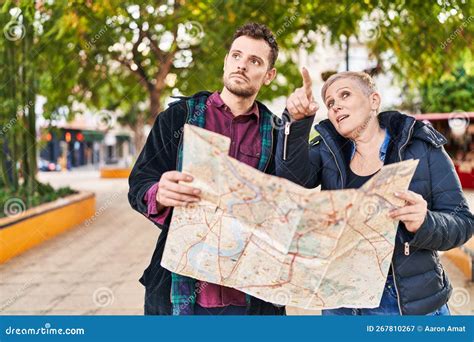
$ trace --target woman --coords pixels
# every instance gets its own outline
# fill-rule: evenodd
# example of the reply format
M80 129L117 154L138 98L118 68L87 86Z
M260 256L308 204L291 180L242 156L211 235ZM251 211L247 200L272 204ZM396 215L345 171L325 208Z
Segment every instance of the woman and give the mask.
M307 71L303 69L303 87L298 89L289 97L284 117L286 128L280 132L276 160L277 174L310 189L320 185L322 190L359 188L385 165L409 159L419 159L419 164L407 192L394 194L406 202L404 207L392 211L389 217L400 222L396 238L392 262L380 306L374 309L356 309L342 308L323 311L323 315L381 315L416 314L449 315L447 304L452 288L440 262L437 251L447 250L462 245L473 235L474 218L468 207L452 163L443 147L447 140L432 127L395 111L378 113L380 105L380 96L371 77L365 73L343 72L331 76L323 86L322 97L328 109L328 118L314 127L320 135L308 144L308 137L317 107L311 92L311 80Z

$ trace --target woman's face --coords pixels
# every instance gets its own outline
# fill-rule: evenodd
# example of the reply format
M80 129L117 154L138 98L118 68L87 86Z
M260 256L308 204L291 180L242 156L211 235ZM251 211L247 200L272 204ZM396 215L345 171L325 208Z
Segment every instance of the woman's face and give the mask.
M336 129L339 134L347 138L356 139L369 126L371 119L376 118L376 112L380 103L380 99L378 93L374 93L368 96L362 91L361 87L356 80L348 78L344 79L339 79L329 86L326 92L324 101L328 111L328 115L329 119Z

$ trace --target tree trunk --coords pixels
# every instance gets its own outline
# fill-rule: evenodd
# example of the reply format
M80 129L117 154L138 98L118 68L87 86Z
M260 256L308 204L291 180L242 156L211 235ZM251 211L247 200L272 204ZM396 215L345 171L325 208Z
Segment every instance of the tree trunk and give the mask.
M26 33L24 37L21 41L22 48L20 70L21 88L21 110L24 130L23 131L23 149L22 153L23 159L22 167L24 183L28 194L32 196L34 191L33 187L34 183L32 180L32 174L34 178L34 172L31 157L31 150L34 146L31 144L30 129L30 121L31 111L28 107L28 102L30 89L33 85L29 82L31 81L28 76L29 72L30 62L27 57L30 44L29 43L30 34ZM27 33L30 28L28 22L27 15L23 15L23 24ZM28 206L31 206L31 197L27 197Z
M137 115L136 123L132 128L134 135L133 144L134 142L135 154L137 155L140 153L143 148L145 144L146 138L144 133L145 119L144 114L140 112Z
M17 85L21 83L18 78L18 70L17 59L18 53L16 46L13 42L8 41L6 42L5 55L8 73L4 76L9 84L8 88L10 92L6 92L7 99L9 99L5 114L5 120L7 132L4 132L4 144L1 150L7 152L2 163L3 176L5 180L9 180L5 184L9 186L9 190L13 192L17 191L19 184L19 177L17 167L17 163L19 159L18 152L18 147L21 142L21 137L19 140L18 128L21 124L18 120L18 110L19 104L18 93L18 89Z
M154 121L157 117L161 111L161 102L160 104L161 91L155 87L149 92L150 96L150 106L151 122L155 122Z
M149 104L149 113L146 114L140 111L137 112L137 117L136 124L132 127L131 127L134 133L134 145L136 154L140 153L146 141L146 137L144 132L145 124L153 125L154 122L159 114L161 110L161 105L160 100L161 92L154 88L149 92L150 97Z
M28 87L26 93L26 100L24 104L28 117L28 132L29 146L28 155L30 170L29 179L32 189L36 186L37 180L36 181L37 169L37 153L36 118L35 107L36 103L35 99L37 91L37 82L35 78L35 68L37 64L36 58L31 56L30 51L32 50L33 40L33 27L30 23L30 28L25 38L27 38L27 48L26 50L28 57L25 64L26 68L25 73Z

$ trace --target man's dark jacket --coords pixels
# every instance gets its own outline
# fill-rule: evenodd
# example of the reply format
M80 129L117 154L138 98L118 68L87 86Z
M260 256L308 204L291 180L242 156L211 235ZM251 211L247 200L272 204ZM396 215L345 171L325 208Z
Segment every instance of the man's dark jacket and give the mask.
M147 216L147 205L143 200L148 189L160 180L162 173L177 169L178 148L182 143L183 128L189 114L186 96L181 99L171 104L168 109L159 114L147 139L146 143L133 168L129 180L129 189L128 198L131 206L141 214ZM172 214L170 214L163 225L155 223L161 230L151 261L140 280L146 289L145 296L145 314L152 315L171 315L172 307L170 299L171 283L171 273L160 265ZM285 314L285 308L268 303L256 298L252 297L247 308L247 314L260 315L280 315ZM274 152L276 148L277 128L280 121L279 117L273 116L273 138L272 153L265 173L274 174ZM194 95L193 98L207 97L212 93L206 92L201 92ZM260 112L269 111L263 104L257 102Z

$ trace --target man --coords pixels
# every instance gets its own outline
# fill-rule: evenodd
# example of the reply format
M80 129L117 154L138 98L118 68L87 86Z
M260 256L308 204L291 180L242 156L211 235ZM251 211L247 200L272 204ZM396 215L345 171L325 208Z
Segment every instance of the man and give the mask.
M284 309L245 294L238 290L204 282L200 282L190 278L171 273L160 265L174 206L185 206L190 203L199 201L199 190L182 183L192 181L192 175L180 173L182 157L182 132L185 123L196 125L229 137L231 141L229 155L247 164L264 172L274 174L274 162L273 157L276 146L276 132L272 124L277 118L263 105L255 100L262 85L268 86L275 77L276 71L274 64L278 55L278 46L272 33L265 25L251 23L243 26L235 32L232 44L224 60L223 88L221 93L200 92L190 97L183 98L171 104L169 108L158 116L129 178L129 202L134 209L148 217L162 229L150 265L145 271L140 281L145 287L145 314L172 314L176 315L195 314L203 315L210 314L257 314L280 315L286 313Z

